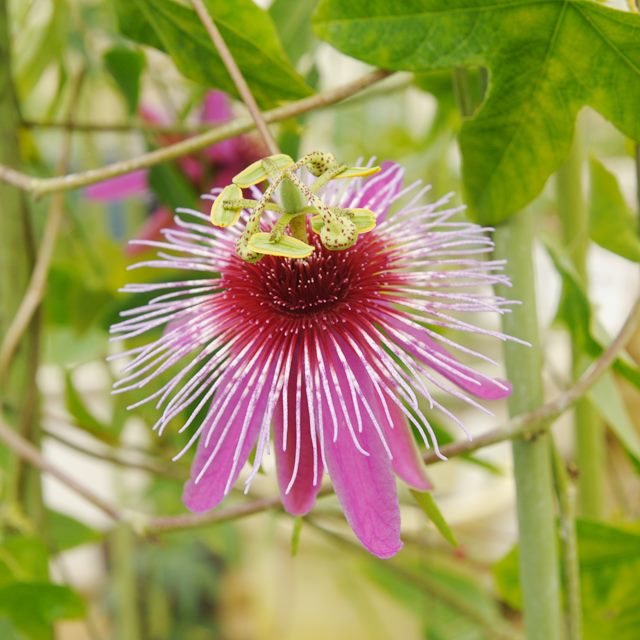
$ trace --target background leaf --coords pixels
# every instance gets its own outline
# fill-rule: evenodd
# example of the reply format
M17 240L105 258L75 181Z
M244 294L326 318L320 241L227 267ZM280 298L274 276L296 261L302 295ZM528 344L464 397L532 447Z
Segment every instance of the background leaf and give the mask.
M578 519L577 526L583 612L584 640L602 640L609 637L618 640L636 640L640 621L640 592L637 588L637 576L640 569L640 535L636 532L601 523ZM514 608L521 609L522 597L519 581L518 560L518 550L515 546L494 568L494 576L501 597Z
M289 0L274 0L268 11L275 25L288 57L295 65L305 53L310 54L314 47L314 38L311 23L311 17L318 0L297 0L293 2Z
M57 511L49 510L47 514L48 531L47 536L54 552L61 552L85 544L95 542L100 539L102 534L74 518L66 514Z
M435 501L431 492L420 492L412 489L411 492L418 505L428 518L435 526L441 534L451 545L456 546L458 545L457 541L453 532L446 521Z
M605 373L589 392L587 397L629 453L640 463L640 437L630 417L621 394L611 373Z
M56 620L82 617L85 613L84 601L73 591L67 587L45 582L16 582L0 588L0 615L9 619L18 630L24 632L30 640L50 640L50 624Z
M140 83L141 75L145 65L145 57L143 53L128 47L119 46L115 46L105 52L103 57L105 65L107 69L115 81L126 100L128 107L129 115L133 114L137 111L140 91Z
M164 163L155 166L150 169L148 179L149 185L153 192L161 203L172 209L183 207L199 208L198 201L198 197L185 175L172 163Z
M590 158L590 182L591 188L589 202L589 219L590 235L594 242L606 249L623 257L636 262L640 261L640 236L638 232L638 225L636 217L624 199L615 176L604 167L596 158Z
M235 96L237 92L203 25L193 9L171 0L115 0L120 27L124 35L138 42L161 50L169 54L183 75L207 87L221 89ZM261 107L272 106L281 100L300 98L309 94L310 90L288 61L279 41L276 30L267 13L258 7L250 0L206 0L206 5Z

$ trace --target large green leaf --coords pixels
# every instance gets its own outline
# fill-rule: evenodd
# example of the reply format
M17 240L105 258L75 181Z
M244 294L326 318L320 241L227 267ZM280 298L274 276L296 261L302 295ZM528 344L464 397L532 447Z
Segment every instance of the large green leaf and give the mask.
M591 159L590 166L590 175L591 191L589 201L590 235L593 240L604 248L630 260L640 262L640 237L636 218L623 196L615 176L611 173L596 159Z
M205 86L219 88L237 96L236 89L200 20L194 10L172 0L115 0L121 32L128 37L138 42L161 50L169 54L180 71L187 77ZM309 94L310 90L288 61L279 41L276 31L267 13L258 7L250 0L206 0L207 7L258 101L264 107L271 106L281 100L301 98Z
M460 136L465 182L473 214L483 223L498 223L519 210L539 193L548 177L561 165L570 147L576 114L584 104L594 108L626 134L640 141L640 120L637 107L640 102L640 16L612 9L587 0L416 0L389 2L382 0L321 0L315 16L316 33L341 51L382 68L420 71L448 68L463 65L483 65L490 69L490 83L487 97L475 116L464 124Z
M640 535L633 531L615 527L602 523L578 520L577 524L584 636L584 640L600 640L611 638L618 640L637 640L640 623L640 591L637 587L637 577L640 570ZM522 608L522 599L518 567L518 548L514 547L494 568L494 575L500 595L507 603L516 608Z

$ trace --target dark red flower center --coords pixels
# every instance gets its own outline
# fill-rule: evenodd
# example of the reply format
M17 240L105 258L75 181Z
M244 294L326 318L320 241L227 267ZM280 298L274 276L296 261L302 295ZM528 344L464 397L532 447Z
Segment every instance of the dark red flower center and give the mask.
M357 312L359 307L379 297L390 260L383 243L373 232L359 238L355 247L342 251L330 251L323 247L315 233L312 239L316 248L308 259L296 260L267 256L257 263L250 264L237 259L232 260L223 275L223 285L226 290L226 297L232 300L243 315L251 315L253 320L261 316L271 321L278 317L291 320L297 318L324 320L344 312Z

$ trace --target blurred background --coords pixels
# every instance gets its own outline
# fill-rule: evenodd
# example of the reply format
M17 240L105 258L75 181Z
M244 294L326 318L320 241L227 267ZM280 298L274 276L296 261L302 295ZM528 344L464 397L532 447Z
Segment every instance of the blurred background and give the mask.
M405 548L394 561L379 561L360 550L333 496L321 498L309 521L302 522L274 509L228 522L167 533L144 534L147 517L185 513L180 497L189 461L170 462L184 440L171 428L161 440L148 427L157 420L152 405L127 412L136 394L110 395L119 367L106 359L118 347L110 346L108 331L120 311L136 301L117 292L130 278L126 268L137 256L128 239L156 237L177 205L209 210L199 195L229 182L231 176L263 153L260 141L253 133L133 175L67 193L42 311L41 365L38 372L43 449L46 457L123 509L137 527L115 527L104 514L51 477L44 476L44 500L49 516L47 531L35 530L18 504L5 504L0 552L0 585L48 578L69 588L69 599L49 609L24 596L32 607L16 618L0 602L0 639L47 638L52 620L61 640L138 639L204 640L210 638L284 640L325 638L435 640L516 637L522 627L514 557L508 554L517 540L510 446L507 442L429 468L435 499L458 544L446 540L401 486ZM66 140L70 139L69 171L83 171L161 147L246 113L244 107L229 95L186 78L167 55L124 36L117 20L117 4L106 0L10 0L9 5L13 74L24 125L18 131L23 169L35 175L53 176ZM461 190L460 160L456 139L462 121L449 71L417 75L400 72L340 104L274 125L282 150L295 157L323 148L352 164L373 156L405 165L407 183L417 180L432 184L432 198ZM577 139L584 162L584 196L637 211L634 145L596 113L585 108L579 116ZM274 24L290 63L313 91L326 91L363 75L369 68L315 39L309 24L314 2L260 2ZM602 399L594 401L616 429L607 439L606 507L609 518L634 528L640 517L640 486L637 461L620 442L619 431L638 434L638 389L616 377L605 408ZM593 243L588 252L589 300L605 344L619 329L634 300L640 278L636 264ZM563 279L543 240L535 247L540 324L545 352L546 398L555 398L571 382L571 355L566 327L557 319ZM559 236L553 178L532 205L540 238ZM474 435L506 422L506 407L492 405L493 418L446 401ZM277 495L273 460L269 457L248 498L235 489L224 505ZM570 460L574 449L569 413L553 426L561 452ZM41 235L50 199L30 203L37 236ZM453 424L437 424L441 443L465 437ZM499 348L472 336L477 348L500 360ZM24 624L30 614L45 619L43 626ZM629 355L640 353L637 335Z

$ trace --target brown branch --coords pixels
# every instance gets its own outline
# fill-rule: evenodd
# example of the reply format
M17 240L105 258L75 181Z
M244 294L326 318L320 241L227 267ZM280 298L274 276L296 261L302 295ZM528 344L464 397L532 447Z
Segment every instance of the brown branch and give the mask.
M279 147L268 128L264 118L244 77L218 28L201 0L190 0L190 1L212 41L242 99L250 113L260 135L271 154L279 154Z
M72 190L140 169L146 168L193 153L218 142L243 134L255 128L254 122L248 117L242 117L214 128L207 132L127 160L116 162L102 167L60 177L48 178L36 178L0 164L0 180L11 184L37 197L52 193ZM341 101L380 81L391 74L385 70L376 70L340 87L268 111L263 114L267 123L279 122Z

